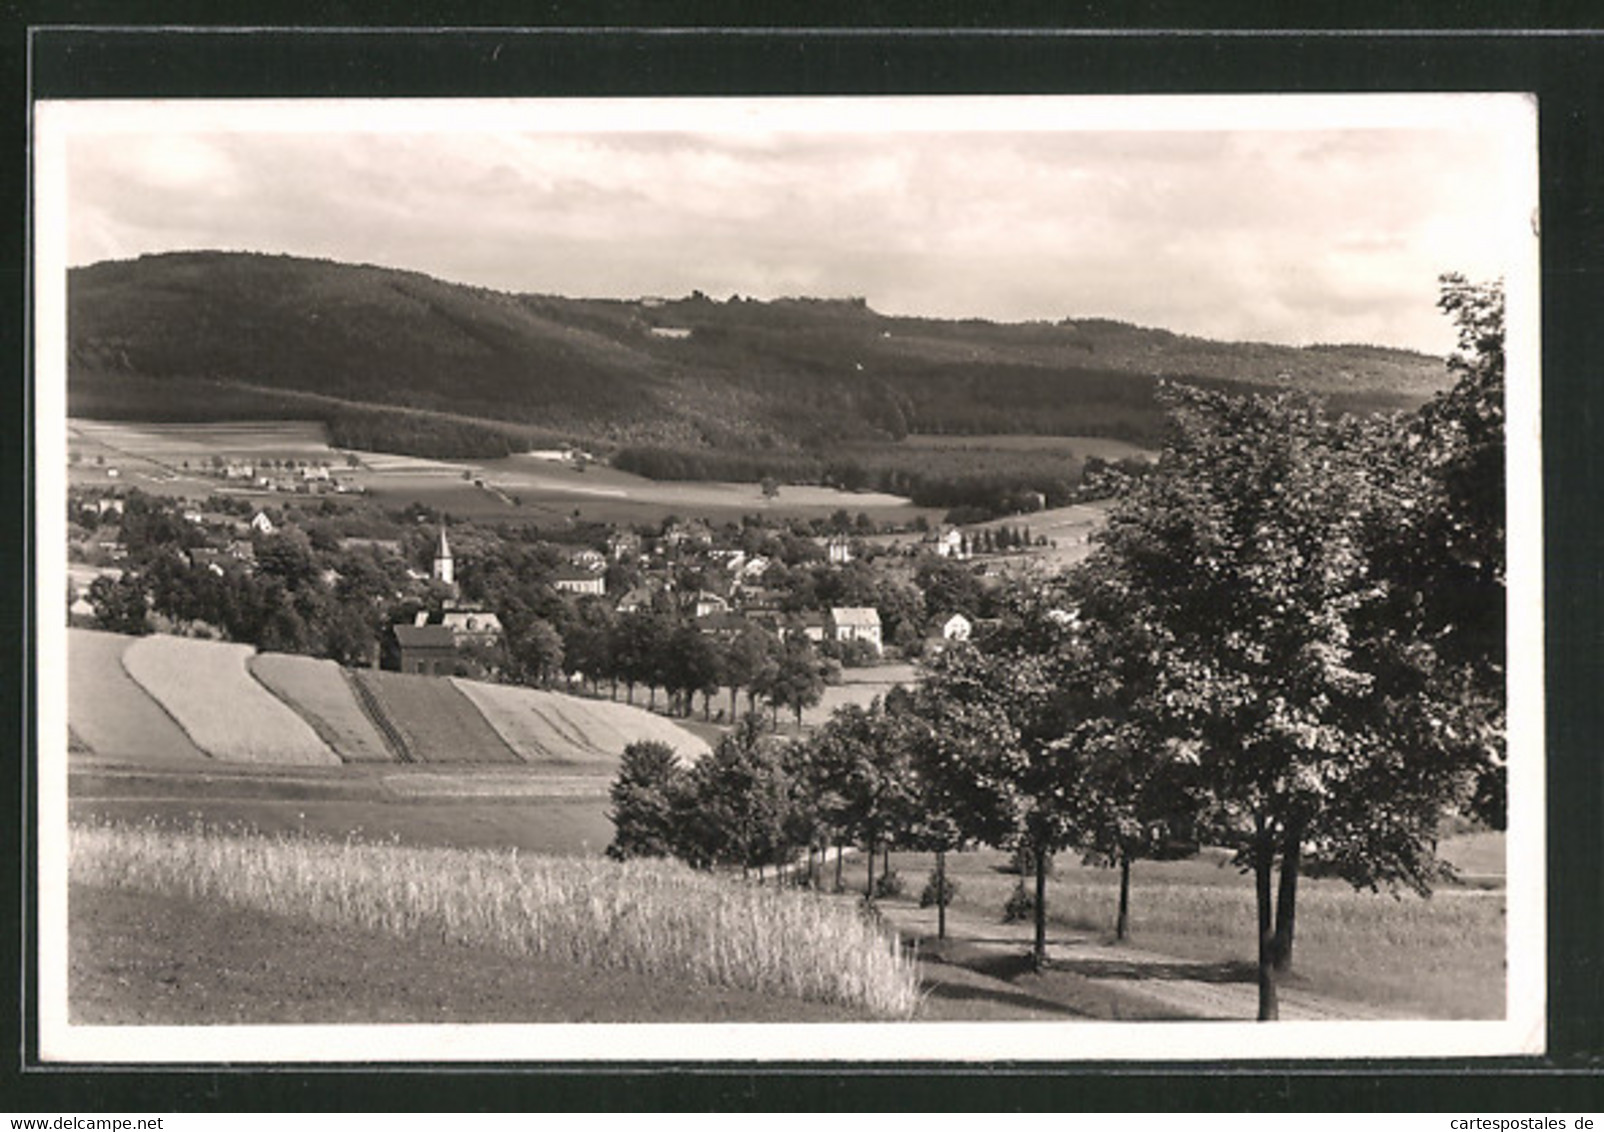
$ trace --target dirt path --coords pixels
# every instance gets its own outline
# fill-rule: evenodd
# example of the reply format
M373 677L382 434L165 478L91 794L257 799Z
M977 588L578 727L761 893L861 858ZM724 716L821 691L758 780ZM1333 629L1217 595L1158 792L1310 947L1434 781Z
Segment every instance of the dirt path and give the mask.
M1026 960L1033 936L1032 924L1002 924L948 911L946 942L937 942L936 910L896 901L881 903L881 916L907 940L917 941L931 991L931 1014L935 1017L973 1017L975 1000L992 999L996 1017L1083 1017L1132 1020L1255 1020L1259 1001L1255 968L1252 963L1212 963L1181 959L1123 945L1113 947L1094 934L1061 929L1049 933L1047 971L1032 973ZM1411 1017L1367 1004L1327 998L1298 987L1294 976L1279 988L1280 1018L1289 1021L1385 1020Z

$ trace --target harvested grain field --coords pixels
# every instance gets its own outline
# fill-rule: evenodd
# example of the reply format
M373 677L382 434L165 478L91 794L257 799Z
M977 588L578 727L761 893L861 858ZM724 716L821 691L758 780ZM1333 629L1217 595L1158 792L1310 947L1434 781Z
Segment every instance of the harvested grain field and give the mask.
M637 741L655 740L665 743L691 761L708 751L706 741L644 709L603 701L595 701L533 689L455 680L457 686L523 761L536 765L555 765L612 774L625 747Z
M68 663L68 711L72 735L82 747L102 758L142 763L202 763L210 760L169 714L129 675L123 664L123 653L140 638L88 629L69 629L67 641Z
M362 670L349 673L354 683L368 693L404 749L400 753L405 761L433 763L521 763L518 755L451 679L382 671Z
M334 661L287 654L261 654L250 659L249 670L270 691L303 717L324 742L345 762L393 762L397 757L373 723L362 710L342 669Z
M127 649L122 660L130 676L169 712L196 746L220 760L272 764L338 764L338 756L300 716L265 689L251 674L246 665L254 650L249 646L161 636L140 639Z

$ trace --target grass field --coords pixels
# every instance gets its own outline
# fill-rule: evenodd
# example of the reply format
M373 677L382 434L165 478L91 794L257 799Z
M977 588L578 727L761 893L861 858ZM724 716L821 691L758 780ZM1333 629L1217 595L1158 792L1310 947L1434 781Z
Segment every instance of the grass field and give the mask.
M530 857L504 852L425 849L301 838L270 838L206 831L180 833L148 826L78 825L71 832L71 876L78 885L191 897L342 928L383 932L403 943L422 937L598 969L632 971L666 980L733 988L775 997L844 1005L887 1019L910 1018L919 1004L916 966L847 904L794 890L748 886L669 863Z
M67 680L69 721L78 740L100 758L142 764L202 764L211 761L169 714L127 673L121 657L135 638L87 629L69 629L67 636Z
M254 652L253 647L154 635L133 641L122 657L131 677L168 711L198 747L219 759L246 762L321 764L338 763L338 757L299 715L283 704L251 676L246 664Z
M394 762L396 757L372 722L362 711L340 666L329 660L281 654L262 654L250 658L249 671L270 691L303 717L323 741L331 747L342 762Z
M1437 1019L1504 1017L1505 907L1501 889L1445 887L1429 899L1354 891L1342 881L1304 879L1300 886L1294 970L1288 983L1335 999L1382 1004ZM1224 852L1207 850L1195 860L1137 863L1132 870L1130 946L1202 963L1251 965L1256 954L1256 912L1251 880L1227 864ZM1081 865L1067 854L1056 860L1047 895L1051 931L1113 942L1117 902L1117 871ZM954 907L995 923L1020 877L1001 871L1006 855L985 850L948 855L948 873L959 885ZM915 901L935 863L929 854L892 853L892 865L908 886L903 901ZM850 861L842 881L860 892L865 880L862 861ZM1465 851L1491 862L1493 836L1483 835ZM1444 851L1451 859L1458 850L1451 844Z
M642 1023L668 1019L684 1023L863 1022L864 1011L666 979L625 970L598 970L559 960L541 960L482 946L419 937L401 946L383 931L328 925L176 895L72 885L69 898L69 1018L74 1025L197 1025Z

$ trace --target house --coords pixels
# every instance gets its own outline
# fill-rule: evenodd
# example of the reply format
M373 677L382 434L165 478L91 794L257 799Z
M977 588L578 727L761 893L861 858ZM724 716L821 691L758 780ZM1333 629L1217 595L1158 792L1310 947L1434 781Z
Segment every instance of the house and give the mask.
M655 597L654 590L646 586L637 586L626 592L616 605L616 611L623 614L633 613L651 606Z
M250 528L258 533L266 535L274 532L275 526L265 512L258 511L250 522Z
M870 643L878 655L882 650L881 623L877 610L867 607L835 607L830 610L826 628L829 639L838 643L861 641Z
M249 566L254 566L256 559L254 546L251 542L241 539L237 539L229 542L224 549L227 556L234 561Z
M621 561L638 558L641 552L642 546L640 536L631 531L619 531L611 534L607 541L608 553L614 561Z
M937 556L961 559L969 557L967 541L961 531L956 528L949 527L935 536L934 547Z
M443 612L439 623L451 631L456 644L474 642L492 646L500 640L504 630L495 611L473 608L457 608L448 604Z
M814 611L806 611L782 623L775 624L776 631L781 640L786 640L792 633L801 632L808 640L821 644L828 636L828 620L824 615Z
M950 644L969 641L973 630L973 622L961 613L954 613L943 619L938 618L932 625L924 640L924 647L927 653L934 655L939 653Z
M237 561L227 555L226 551L211 547L197 547L187 551L189 563L192 568L204 568L219 576L223 576L226 572L225 566L237 566Z
M569 567L558 571L553 575L551 584L557 591L600 596L605 595L606 589L605 574Z
M444 625L411 625L402 624L391 627L399 655L399 670L406 673L425 675L449 676L455 673L458 663L456 640L452 630Z
M694 611L695 618L701 618L716 614L726 614L730 612L730 603L722 595L704 590L697 595Z
M826 544L827 559L831 564L842 565L852 561L853 556L850 541L844 536L839 535L830 538Z
M575 552L571 555L570 564L575 567L592 573L604 571L607 564L607 557L592 549L586 548Z

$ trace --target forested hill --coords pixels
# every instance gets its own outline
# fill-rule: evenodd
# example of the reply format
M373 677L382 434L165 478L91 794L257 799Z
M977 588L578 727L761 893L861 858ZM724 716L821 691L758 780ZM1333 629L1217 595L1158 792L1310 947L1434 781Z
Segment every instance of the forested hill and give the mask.
M1303 348L1214 342L1103 320L1016 324L886 317L859 300L709 298L600 300L500 293L391 269L259 254L195 252L150 256L74 269L69 276L69 412L82 416L164 419L281 415L318 416L350 432L456 431L440 445L458 449L497 429L514 446L538 435L564 435L597 443L777 450L927 432L1090 434L1151 442L1159 426L1153 396L1157 378L1174 377L1213 384L1302 388L1330 396L1338 409L1411 407L1448 382L1442 360L1406 351L1355 345Z

